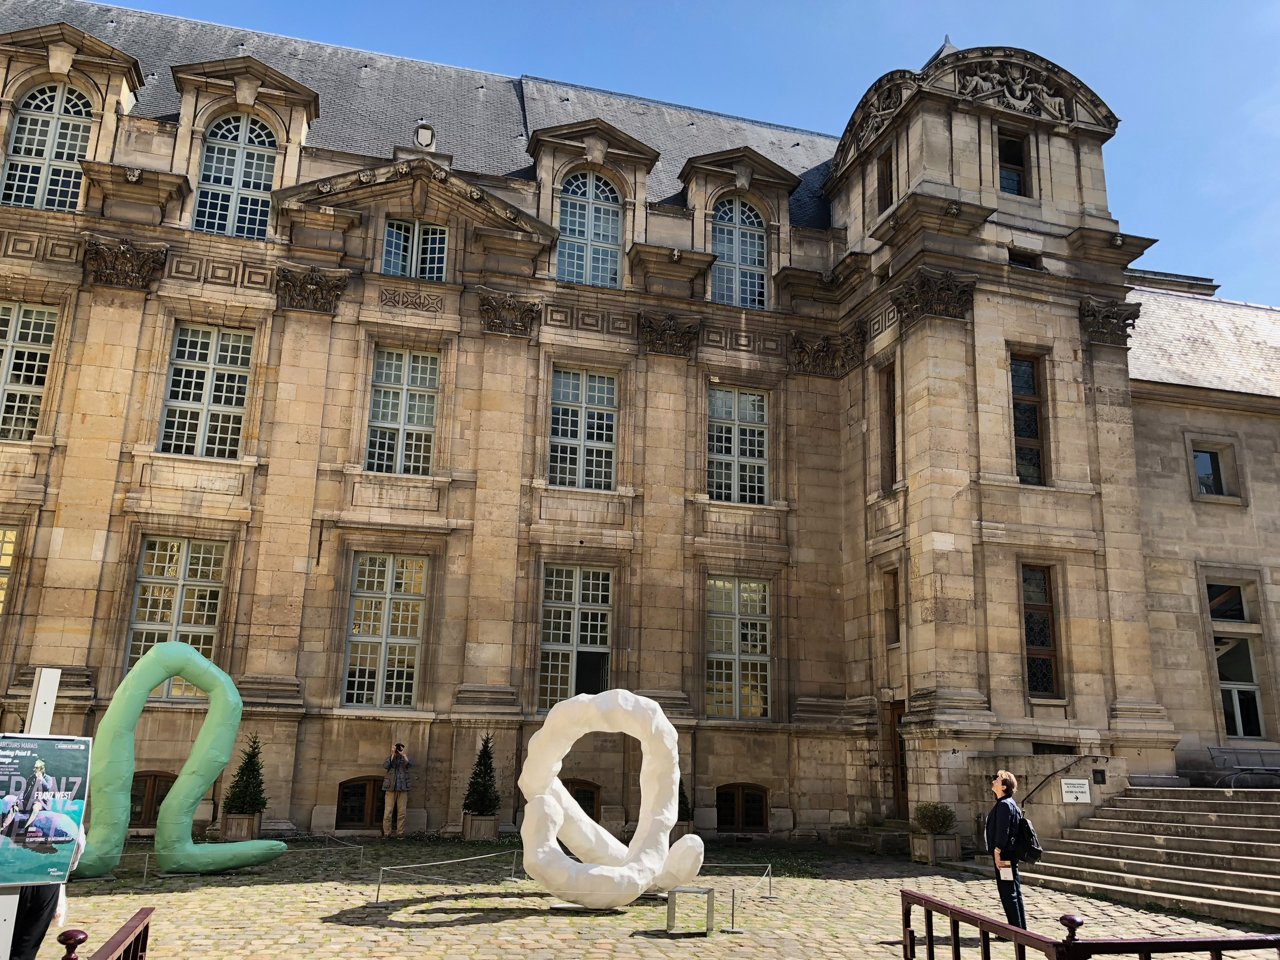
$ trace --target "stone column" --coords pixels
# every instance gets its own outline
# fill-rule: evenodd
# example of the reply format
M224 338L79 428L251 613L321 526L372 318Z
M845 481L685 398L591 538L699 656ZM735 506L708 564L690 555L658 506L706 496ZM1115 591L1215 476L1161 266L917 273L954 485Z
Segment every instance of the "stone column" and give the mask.
M1099 628L1110 640L1114 699L1111 706L1111 727L1121 743L1151 747L1143 762L1130 761L1134 773L1173 773L1172 748L1178 739L1163 707L1156 700L1147 605L1147 593L1127 353L1129 333L1139 314L1141 305L1087 298L1080 303L1081 332L1088 345L1085 373L1095 428L1101 528L1105 569L1106 608Z
M87 667L103 578L109 559L111 521L116 504L117 484L148 289L163 269L168 250L167 244L136 244L128 240L86 234L82 331L74 331L67 357L69 374L57 426L63 453L56 480L59 490L47 531L47 550L35 637L31 638L30 666ZM70 325L77 320L65 315L57 322ZM52 421L53 411L45 411L46 421Z
M903 475L907 481L904 536L908 570L907 631L904 638L910 699L902 727L910 757L931 757L909 763L911 801L950 799L951 777L934 760L951 751L953 738L986 734L994 720L983 692L975 623L972 393L974 389L970 344L975 279L921 267L891 294L901 325Z
M319 411L324 409L333 316L348 281L348 271L280 265L276 272L277 311L267 360L275 374L263 403L263 459L269 464L259 503L260 524L252 534L257 555L253 586L247 600L250 612L248 641L239 682L247 701L287 699L300 702L297 668L303 599L308 575L322 427Z
M514 633L520 553L520 516L527 434L526 400L537 387L531 382L529 349L542 304L482 288L479 297L483 336L479 393L475 403L475 463L476 479L474 522L470 547L469 606L461 682L455 698L455 710L486 712L519 712L518 691L512 676L515 646L524 639Z

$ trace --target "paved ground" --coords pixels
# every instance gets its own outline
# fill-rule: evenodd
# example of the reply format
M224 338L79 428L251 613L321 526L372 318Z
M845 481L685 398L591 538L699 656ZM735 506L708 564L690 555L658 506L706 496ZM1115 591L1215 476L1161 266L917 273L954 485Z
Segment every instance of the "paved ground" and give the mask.
M530 880L501 881L510 870L513 847L408 840L392 843L373 841L361 851L303 844L270 865L223 877L172 877L142 876L143 856L129 856L115 880L72 883L69 924L91 933L83 959L140 906L155 906L149 957L191 960L304 960L308 958L440 958L444 960L664 958L759 960L785 958L901 958L899 889L917 889L996 917L1001 912L992 880L932 870L901 861L857 856L836 849L764 844L709 847L708 862L736 864L704 871L718 892L717 927L728 927L730 891L737 890L739 935L669 936L665 931L666 904L642 903L610 914L564 912ZM1030 889L1027 897L1030 928L1049 936L1061 936L1057 917L1072 912L1087 918L1080 936L1208 936L1235 929L1207 921ZM498 850L505 856L414 873L384 884L381 903L374 903L379 867L470 856ZM702 927L703 902L682 902L678 918L683 928ZM63 956L51 933L39 958L49 960ZM771 900L763 868L744 864L771 862L775 866ZM978 957L977 938L962 939L965 956ZM992 955L1013 957L1007 945L997 944Z

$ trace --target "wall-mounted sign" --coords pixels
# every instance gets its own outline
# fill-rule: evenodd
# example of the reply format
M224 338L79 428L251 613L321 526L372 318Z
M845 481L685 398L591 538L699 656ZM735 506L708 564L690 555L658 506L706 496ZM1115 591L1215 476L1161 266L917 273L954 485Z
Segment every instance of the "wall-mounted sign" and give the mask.
M1090 781L1086 779L1068 779L1064 778L1060 780L1063 803L1091 803Z

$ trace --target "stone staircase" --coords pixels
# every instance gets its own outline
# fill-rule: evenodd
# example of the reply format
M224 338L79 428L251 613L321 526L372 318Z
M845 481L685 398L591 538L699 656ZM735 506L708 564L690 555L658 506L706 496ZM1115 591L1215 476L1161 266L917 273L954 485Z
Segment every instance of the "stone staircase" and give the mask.
M1280 789L1130 788L1059 838L1042 841L1046 852L1040 863L1022 869L1025 883L1142 906L1152 905L1220 919L1280 927Z

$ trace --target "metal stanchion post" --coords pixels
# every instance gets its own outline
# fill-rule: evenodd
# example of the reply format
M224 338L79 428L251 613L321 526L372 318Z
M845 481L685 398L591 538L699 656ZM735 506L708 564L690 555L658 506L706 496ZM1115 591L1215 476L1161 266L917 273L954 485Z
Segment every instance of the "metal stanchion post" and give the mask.
M767 888L768 892L761 899L772 900L777 899L772 892L772 865L771 863L766 867Z
M727 934L741 934L745 932L736 925L736 888L731 888L731 912L730 925L726 928L722 928L721 932Z

